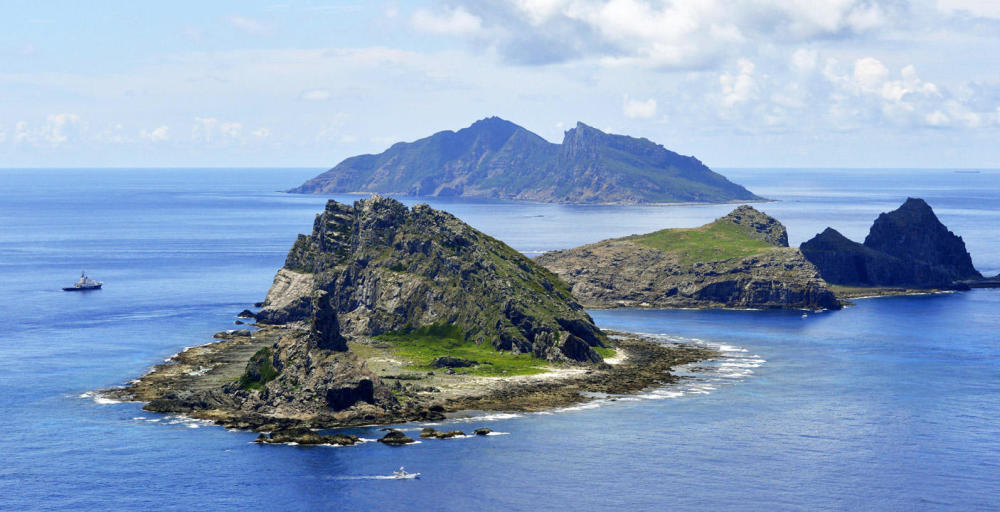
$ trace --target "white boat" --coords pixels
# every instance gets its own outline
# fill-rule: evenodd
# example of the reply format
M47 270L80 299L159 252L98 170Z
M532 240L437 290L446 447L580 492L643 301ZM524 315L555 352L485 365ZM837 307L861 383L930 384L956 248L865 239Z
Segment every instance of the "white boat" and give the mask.
M71 287L64 287L63 291L80 291L100 289L104 283L102 282L93 280L86 276L84 270L82 270L80 279Z
M399 470L393 472L393 478L398 479L416 479L420 477L420 473L409 473L401 466Z

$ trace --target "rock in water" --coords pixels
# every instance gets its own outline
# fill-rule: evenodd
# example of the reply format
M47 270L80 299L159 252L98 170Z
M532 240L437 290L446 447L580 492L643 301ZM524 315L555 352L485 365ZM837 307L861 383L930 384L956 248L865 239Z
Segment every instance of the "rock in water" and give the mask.
M593 347L604 346L605 337L582 307L574 300L567 285L556 276L504 244L476 230L449 214L420 204L410 209L395 200L376 196L348 206L331 200L323 213L316 218L312 235L301 235L295 243L258 316L258 322L311 320L317 341L326 340L324 333L339 332L346 336L370 336L441 324L458 327L466 340L492 344L495 348L557 361L601 361ZM330 340L331 347L341 347L339 340Z
M975 269L962 238L949 231L939 220L929 205L922 199L908 198L897 210L879 215L864 242L865 246L901 259L924 263L956 280L982 278L981 274Z
M396 430L390 430L384 437L379 439L378 442L390 445L398 446L415 442L414 440L405 435L403 432Z
M760 199L752 193L714 172L694 157L679 155L650 140L606 133L581 123L566 132L562 144L554 144L511 122L493 116L456 132L444 131L411 143L397 143L381 154L356 156L346 159L333 168L290 191L296 193L372 192L426 196L456 196L516 199L546 202L598 203L620 203L719 202Z
M980 274L973 268L970 257L961 238L949 231L937 218L924 200L909 198L898 210L878 216L863 245L852 241L830 227L800 246L806 258L815 265L825 280L831 283L850 286L875 286L933 288L951 288L956 280L981 278Z
M573 285L573 294L584 304L591 307L639 306L666 307L728 307L753 308L839 309L841 305L814 268L797 249L787 248L787 232L780 222L748 206L741 206L726 216L699 228L689 229L669 229L647 234L608 240L569 250L548 252L538 257L537 261Z

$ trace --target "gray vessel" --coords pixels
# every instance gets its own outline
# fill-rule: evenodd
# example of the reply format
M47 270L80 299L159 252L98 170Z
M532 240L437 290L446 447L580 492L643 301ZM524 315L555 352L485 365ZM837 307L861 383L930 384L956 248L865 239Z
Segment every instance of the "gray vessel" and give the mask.
M64 287L63 291L80 291L101 289L103 282L93 280L86 276L84 270L82 270L80 279L71 287Z

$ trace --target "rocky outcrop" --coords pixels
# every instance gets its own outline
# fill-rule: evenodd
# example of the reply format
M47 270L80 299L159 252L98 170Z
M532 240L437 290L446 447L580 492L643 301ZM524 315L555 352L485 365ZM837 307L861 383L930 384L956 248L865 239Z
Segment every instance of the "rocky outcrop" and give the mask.
M312 313L314 281L314 275L310 273L293 271L283 267L277 273L263 303L263 308L257 314L257 320L262 323L277 324L303 320L309 317Z
M865 246L905 261L919 262L947 275L953 280L976 279L983 277L974 267L962 238L949 231L939 220L929 205L922 199L908 198L899 208L891 212L880 214L873 224L864 242Z
M553 144L516 124L495 117L481 120L458 132L444 131L411 143L396 143L381 154L350 157L324 173L289 191L296 193L372 192L421 196L457 196L514 199L548 202L633 204L637 203L716 202L760 199L752 193L711 170L696 158L680 155L646 139L606 133L581 123L566 132L562 144Z
M399 446L415 442L413 439L407 436L402 432L398 430L391 430L383 437L377 440L378 442L393 446Z
M311 282L314 288L308 292L277 279L257 320L265 323L274 318L296 318L284 304L304 304L304 296L312 297L310 308L294 306L295 311L310 311L315 332L339 332L346 336L369 336L436 324L459 325L465 338L478 344L489 343L500 350L531 354L548 360L599 361L600 357L591 347L603 346L604 336L569 292L568 287L554 275L506 245L474 229L449 214L419 204L411 209L392 199L377 197L357 202L353 207L332 201L315 221L312 235L300 236L291 250L282 273L292 273L302 283Z
M431 427L426 427L421 430L419 437L423 438L446 439L457 437L463 437L467 434L460 430L445 431L443 432Z
M741 205L720 220L729 222L742 228L750 238L762 241L778 247L788 247L787 229L774 218L759 211L747 205Z
M270 444L278 444L293 443L301 445L323 445L321 444L344 446L350 446L356 444L359 440L358 436L341 434L329 435L322 435L317 433L310 429L301 427L276 430L268 434L260 434L255 440L256 443Z
M898 209L889 213L883 213L877 218L863 244L852 241L830 227L801 245L800 249L807 259L814 264L827 282L848 286L876 287L953 288L958 280L977 279L982 276L972 267L971 259L961 238L949 231L937 218L924 200L910 198Z
M838 309L842 306L813 267L798 250L780 246L788 243L785 228L777 221L745 205L711 224L692 230L666 230L649 235L608 240L574 249L545 253L536 260L571 284L574 295L585 305L591 307L696 307ZM733 247L737 256L719 259L702 256L706 248L697 244ZM740 229L732 230L728 225L735 225ZM686 238L694 241L681 243Z

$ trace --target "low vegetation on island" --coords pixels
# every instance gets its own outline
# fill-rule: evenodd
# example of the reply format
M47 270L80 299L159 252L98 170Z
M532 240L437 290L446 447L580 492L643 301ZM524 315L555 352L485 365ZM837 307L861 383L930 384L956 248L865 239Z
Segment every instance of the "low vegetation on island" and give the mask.
M724 217L698 228L661 230L652 233L608 240L568 250L548 252L538 257L537 261L571 284L574 296L588 307L725 307L750 308L839 309L841 305L814 268L797 249L789 248L785 228L780 222L748 206L740 206Z

